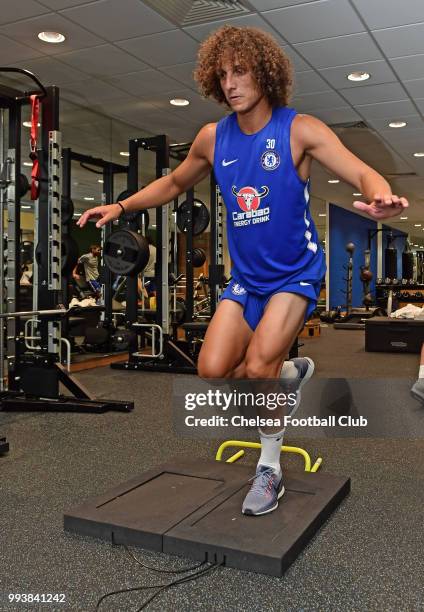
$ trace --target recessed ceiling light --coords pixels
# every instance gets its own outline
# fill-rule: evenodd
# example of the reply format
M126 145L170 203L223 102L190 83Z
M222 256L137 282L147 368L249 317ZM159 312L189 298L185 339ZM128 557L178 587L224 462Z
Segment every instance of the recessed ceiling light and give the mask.
M43 31L38 34L38 38L44 42L56 44L65 41L65 36L62 34L58 32L47 31Z
M327 181L329 182L328 183L332 184L336 184L340 182L338 179L331 179Z
M93 197L84 197L84 200L87 201L93 201L96 199Z
M25 127L30 128L32 127L32 125L31 121L24 121L22 125ZM42 125L39 123L37 123L37 126L39 127Z
M34 166L33 165L33 163L31 162L23 162L23 166L30 167Z
M355 82L368 80L369 79L371 75L369 73L361 71L356 71L347 75L347 79L351 81L355 81Z
M403 121L394 121L389 123L389 127L392 128L401 128L406 126L407 124L407 122Z
M416 157L424 157L424 152L417 152L413 154L415 158Z
M357 192L359 193L354 193L351 195L356 196L362 196L362 193Z
M98 179L98 183L104 184L102 183L104 183L103 179Z
M400 220L406 220L409 218L407 216L403 216L403 218L401 215Z
M319 213L319 217L326 217L326 214L324 213Z
M189 100L180 98L175 98L177 99L172 99L170 100L170 104L176 106L186 106L190 104Z
M21 208L24 209L31 209L31 206L29 205L21 205Z
M120 155L125 157L129 157L130 154L128 153L130 152L122 151L121 150Z
M414 224L414 227L421 227L422 224L420 223L416 224Z

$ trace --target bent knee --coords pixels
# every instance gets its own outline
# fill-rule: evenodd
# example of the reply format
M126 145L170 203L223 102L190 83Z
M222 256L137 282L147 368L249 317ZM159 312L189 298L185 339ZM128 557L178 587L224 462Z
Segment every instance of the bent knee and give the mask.
M203 379L220 379L229 377L230 373L229 369L224 366L226 365L221 362L203 359L199 358L197 368L199 377Z
M281 368L281 364L278 362L274 362L269 364L263 361L254 358L246 360L246 377L250 379L265 379L278 378L280 373Z

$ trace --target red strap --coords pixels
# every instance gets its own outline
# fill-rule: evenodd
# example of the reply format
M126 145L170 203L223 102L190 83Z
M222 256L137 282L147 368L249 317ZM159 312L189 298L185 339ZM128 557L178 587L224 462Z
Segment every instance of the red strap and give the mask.
M31 175L31 199L36 200L39 195L39 162L37 156L37 141L40 104L39 97L36 95L30 95L31 103L31 119L30 142L30 159L33 161L33 165Z

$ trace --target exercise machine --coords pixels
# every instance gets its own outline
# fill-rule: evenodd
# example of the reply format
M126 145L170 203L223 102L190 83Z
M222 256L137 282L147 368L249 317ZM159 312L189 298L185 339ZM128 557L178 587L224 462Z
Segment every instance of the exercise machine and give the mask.
M128 362L111 364L114 369L184 373L197 373L196 361L201 339L207 328L207 322L193 322L194 310L194 267L202 253L194 247L193 236L204 231L209 223L211 232L209 271L209 285L211 293L211 316L214 312L223 286L222 201L217 185L211 178L211 213L194 195L194 190L189 190L182 205L175 201L156 209L156 247L157 251L156 272L156 311L139 313L137 301L137 276L142 269L138 264L131 266L127 257L126 308L126 324L130 330L137 333L130 346ZM154 152L156 159L156 178L170 173L169 163L171 154L180 160L184 159L190 145L169 145L168 136L162 135L151 138L142 138L130 140L129 147L128 194L138 191L138 170L139 154L142 150ZM185 234L185 272L186 286L184 323L175 320L178 308L172 308L170 297L170 279L180 277L177 262L177 230ZM140 232L135 221L130 218L127 223L129 232L133 233L134 244L140 240ZM109 251L121 259L125 257L125 248L117 246ZM142 342L147 336L152 344L150 354L139 345L139 338ZM178 338L178 329L180 325L187 335L185 340ZM126 238L117 236L115 231L109 240L122 239L122 247ZM110 258L107 264L116 270L113 262ZM143 315L153 320L141 322ZM110 248L106 244L105 253Z
M77 257L76 244L65 231L63 235L64 218L70 222L68 204L62 197L62 159L61 136L59 129L59 91L57 87L44 87L35 75L28 71L16 68L0 68L0 72L16 72L26 77L36 89L26 93L9 87L0 86L0 109L3 113L0 149L3 153L0 188L3 208L7 210L7 241L6 266L0 266L0 285L2 294L0 302L0 409L6 411L58 411L103 412L107 410L131 410L134 403L111 400L97 400L69 373L70 351L69 341L61 334L62 320L68 313L62 308L64 283L75 265ZM21 311L19 286L20 274L20 215L21 119L22 106L31 103L31 159L33 163L31 187L31 197L34 202L34 230L36 247L34 260L33 307L31 311ZM67 355L68 369L61 364L61 357L63 346ZM61 383L73 396L64 396L59 393ZM1 215L0 241L4 240L3 214ZM7 350L7 368L5 372L4 346ZM41 138L37 139L39 119L41 123ZM8 117L8 124L6 129L5 110ZM1 241L0 248L4 254L4 245Z

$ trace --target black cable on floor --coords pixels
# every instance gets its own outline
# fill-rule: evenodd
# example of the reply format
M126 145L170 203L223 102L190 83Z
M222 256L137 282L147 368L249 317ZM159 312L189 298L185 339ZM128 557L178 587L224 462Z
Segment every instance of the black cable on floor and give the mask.
M207 573L213 570L222 565L223 564L214 564L209 567L199 571L192 575L180 578L165 585L158 589L158 591L151 596L144 602L142 606L138 608L135 612L140 612L145 609L147 605L161 593L167 589L173 586L177 586L184 583L198 578L203 576Z
M130 557L140 565L144 568L158 573L175 573L175 574L188 572L193 571L203 566L207 562L202 562L194 566L181 569L169 570L160 569L150 566L149 566L138 559L126 545L122 545Z
M135 587L113 591L102 596L98 601L96 605L95 611L98 612L101 604L105 599L118 594L146 590L156 588L159 590L143 604L138 610L142 610L158 595L164 590L170 587L190 581L202 576L211 570L217 568L220 564L215 564L193 574L175 580L165 584Z

